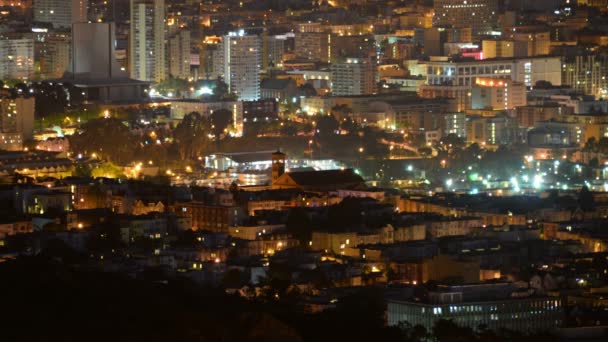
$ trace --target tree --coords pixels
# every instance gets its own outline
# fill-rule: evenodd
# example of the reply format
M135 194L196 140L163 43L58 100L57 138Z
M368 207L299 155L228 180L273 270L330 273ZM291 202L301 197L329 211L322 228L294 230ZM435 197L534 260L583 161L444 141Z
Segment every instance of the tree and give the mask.
M119 178L124 177L124 170L120 167L116 165L111 162L104 162L91 170L91 177L96 178L102 178L100 177L109 178Z
M309 97L316 96L317 94L316 90L311 84L307 83L306 83L301 86L298 89L300 96Z
M212 131L215 136L218 141L221 135L226 133L227 128L233 123L233 114L231 111L224 109L220 109L215 111L211 114L210 119Z
M118 165L125 165L133 161L134 154L136 147L136 139L127 126L125 126L121 120L114 118L98 118L90 121L83 124L79 132L69 137L69 141L73 152L77 154L90 155L94 153L100 157L105 158Z
M210 132L210 126L208 120L198 113L194 112L186 115L173 131L174 140L181 158L183 160L195 158L203 148L205 148L209 141L208 136Z
M582 210L585 211L593 211L595 207L595 203L594 200L593 195L590 191L586 185L581 188L581 189L579 193L578 200L579 205Z
M242 283L242 275L240 270L236 268L230 268L224 275L221 282L223 287L228 288L232 288L239 287Z
M451 320L446 320L442 319L435 323L432 330L436 340L439 342L466 342L470 341L475 340L475 335L472 329L468 327L461 327L456 324Z
M317 134L321 136L328 136L336 133L334 132L339 129L339 124L333 115L320 115L316 117L317 129Z
M312 232L310 219L307 213L302 207L297 207L292 209L289 213L287 220L286 227L288 231L292 234L299 240L302 245L306 245L310 241Z

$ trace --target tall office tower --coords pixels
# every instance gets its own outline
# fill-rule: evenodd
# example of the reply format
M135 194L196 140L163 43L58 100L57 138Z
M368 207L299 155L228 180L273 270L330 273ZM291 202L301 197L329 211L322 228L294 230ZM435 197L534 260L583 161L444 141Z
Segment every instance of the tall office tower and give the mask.
M262 61L262 57L261 50L262 46L260 37L256 35L247 35L242 30L238 32L232 32L225 36L222 43L224 52L224 65L223 69L225 82L228 84L230 91L236 94L240 100L249 101L260 99L260 73Z
M498 15L498 0L435 0L434 3L435 16L434 21L434 26L441 27L445 27L450 26L456 28L471 27L474 36L483 35L492 30Z
M169 74L171 77L183 79L189 79L191 74L190 69L191 62L190 58L191 48L190 49L191 41L191 36L190 31L183 30L170 37L168 43L168 54Z
M331 67L332 93L338 96L360 95L373 94L376 90L376 69L375 65L366 59L352 58L348 58L343 62L333 63Z
M129 41L129 65L131 78L138 80L156 82L161 82L166 78L165 53L165 34L164 19L165 7L164 0L131 0L130 28Z
M125 69L117 61L115 48L116 42L115 28L114 23L99 23L77 23L72 26L72 52L70 66L61 81L73 84L85 93L88 101L95 102L109 102L140 101L148 97L145 89L149 86L149 82L130 79Z
M71 66L68 71L68 76L75 80L102 80L106 81L114 79L123 79L127 78L127 73L117 62L115 56L115 27L113 23L78 23L73 25Z
M36 72L41 79L60 78L69 67L71 46L71 36L69 32L60 32L39 32L35 33L34 42L34 55Z
M31 36L21 35L15 35L9 34L0 36L0 56L2 57L0 60L0 79L24 79L31 78L34 73L34 41Z
M73 23L82 22L86 22L87 18L88 0L34 0L33 7L33 16L34 22L52 24L54 28L70 29Z

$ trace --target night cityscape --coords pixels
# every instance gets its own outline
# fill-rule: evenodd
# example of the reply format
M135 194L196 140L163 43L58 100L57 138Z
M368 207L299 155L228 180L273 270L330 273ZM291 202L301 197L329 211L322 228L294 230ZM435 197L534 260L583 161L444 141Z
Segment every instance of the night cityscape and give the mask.
M552 341L583 342L608 341L608 0L0 0L0 341L250 341L533 342Z

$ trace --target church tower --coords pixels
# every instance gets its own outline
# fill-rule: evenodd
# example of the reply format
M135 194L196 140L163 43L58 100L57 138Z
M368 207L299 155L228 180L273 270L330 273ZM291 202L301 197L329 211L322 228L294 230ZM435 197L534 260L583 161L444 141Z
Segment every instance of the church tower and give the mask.
M285 169L286 155L279 151L275 151L277 152L272 153L272 183L270 184L274 184L279 177L284 173L285 173Z

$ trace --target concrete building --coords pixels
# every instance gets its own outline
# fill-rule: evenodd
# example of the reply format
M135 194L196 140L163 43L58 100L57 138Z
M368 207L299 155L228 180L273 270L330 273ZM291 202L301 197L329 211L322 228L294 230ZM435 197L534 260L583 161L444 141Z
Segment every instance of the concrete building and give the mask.
M205 117L209 117L212 113L214 111L222 109L232 112L233 116L233 125L238 134L242 133L243 121L243 103L240 101L228 101L208 102L204 102L196 100L173 100L170 105L170 117L174 120L181 120L186 115L195 111Z
M461 138L466 138L466 113L450 113L445 115L444 114L445 122L444 135L454 134Z
M31 78L34 74L34 41L31 36L12 36L0 35L0 79L26 79Z
M203 41L199 53L199 79L216 79L220 77L224 78L224 51L222 41L222 37L218 36L207 36Z
M497 0L470 0L466 1L458 0L434 0L434 6L435 16L433 21L434 26L445 27L449 26L457 28L467 27L471 27L474 35L482 35L492 31L497 19L499 9Z
M549 103L529 105L517 107L515 113L518 123L522 127L534 127L537 123L557 118L563 115L569 115L574 112L573 108L555 103L549 101Z
M526 88L523 83L513 81L509 79L497 80L490 78L476 78L475 83L472 88L471 93L471 109L511 110L517 107L526 105Z
M496 39L494 40L482 40L482 46L483 56L485 59L500 58L504 58L523 57L527 56L527 43L512 40Z
M73 25L72 34L72 56L70 66L63 78L57 81L71 83L84 91L89 101L109 102L132 101L139 101L147 97L146 89L150 83L128 78L128 75L124 68L119 65L115 57L115 29L113 23L78 23Z
M34 0L33 5L33 18L34 22L41 23L52 24L54 28L71 29L73 23L87 22L88 0Z
M417 302L394 299L388 299L387 316L389 326L395 326L402 322L407 322L413 326L421 325L428 330L432 329L435 322L441 319L450 319L460 326L473 328L477 328L481 324L492 330L506 329L524 332L546 331L560 327L564 318L564 307L562 301L559 297L553 297L511 296L516 293L516 289L512 284L498 283L461 285L453 286L440 286L438 291L429 293L427 302Z
M476 143L480 145L499 145L517 143L521 143L526 139L525 130L519 128L517 120L505 115L498 115L494 117L479 117L471 116L467 122L466 131L466 135L467 143Z
M288 36L288 35L268 35L265 31L262 37L262 68L265 69L269 68L278 67L282 64L284 57ZM293 34L289 35L293 36Z
M376 81L376 67L368 60L357 58L348 58L343 62L333 63L331 67L332 93L337 96L360 95L368 95L377 92Z
M223 73L225 82L228 84L230 91L236 94L240 100L247 101L256 100L260 98L260 73L262 61L261 47L261 40L259 36L246 34L242 30L238 32L232 32L224 36L222 43L224 61L223 62Z
M181 30L168 39L168 56L169 76L186 80L190 78L191 72L190 73L191 59L191 35L189 30Z
M65 71L69 69L71 54L70 56L71 46L71 36L69 32L41 32L34 35L34 61L37 75L42 79L49 79L62 77Z
M143 81L156 82L160 82L166 78L165 53L165 26L164 22L165 6L164 0L131 0L130 28L129 39L129 65L131 78Z
M556 86L561 85L561 62L559 57L520 58L514 59L460 60L443 57L436 57L427 62L427 79L425 85L420 87L419 92L422 97L429 98L442 97L456 99L454 111L462 111L470 107L470 94L476 78L510 79L516 82L521 82L527 87L531 87L539 81L547 81Z
M608 97L608 81L605 76L608 74L608 56L604 54L588 54L586 55L580 55L563 57L562 64L562 80L564 85L568 85L574 90L580 93L588 95L592 95L598 98L604 98Z
M21 97L2 97L0 100L0 149L11 150L22 150L24 141L33 139L35 98L31 98Z
M192 230L208 230L214 232L228 233L230 227L237 226L245 216L241 207L227 206L219 206L209 205L199 202L189 202L187 203L178 203L174 205L173 210L177 216L190 218L192 223Z

